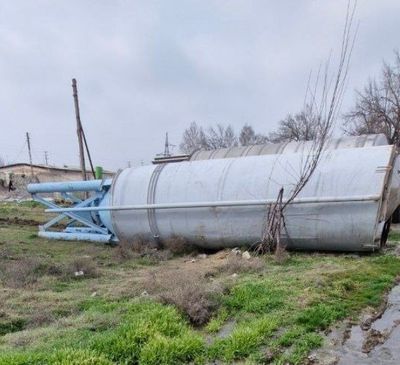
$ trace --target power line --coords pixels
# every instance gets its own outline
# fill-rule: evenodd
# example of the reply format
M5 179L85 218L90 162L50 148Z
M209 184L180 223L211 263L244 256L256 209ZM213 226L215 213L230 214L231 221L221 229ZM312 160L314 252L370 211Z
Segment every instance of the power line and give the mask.
M11 164L17 162L17 161L24 150L26 145L26 140L25 140L21 148L15 158L10 161Z

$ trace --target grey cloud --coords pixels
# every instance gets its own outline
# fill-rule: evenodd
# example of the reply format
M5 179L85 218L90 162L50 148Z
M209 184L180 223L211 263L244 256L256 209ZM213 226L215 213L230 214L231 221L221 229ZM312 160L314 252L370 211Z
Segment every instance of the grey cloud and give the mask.
M31 131L35 162L43 162L43 150L49 151L52 164L78 164L71 86L71 78L76 77L78 81L83 121L96 163L114 169L124 166L129 159L135 164L150 161L154 154L163 150L164 131L169 131L172 143L178 144L184 128L194 119L206 125L218 122L233 124L236 129L248 122L261 132L272 131L279 119L301 107L309 71L317 69L331 53L338 49L347 0L330 1L314 0L292 1L233 0L229 1L208 0L136 1L22 1L2 2L0 6L0 95L2 115L1 122L0 151L10 162L17 157L26 159L26 154L19 156L25 131ZM358 15L360 26L353 57L348 89L343 106L352 105L354 87L361 87L368 77L378 72L383 58L390 60L393 49L398 47L399 17L400 3L396 0L359 0Z

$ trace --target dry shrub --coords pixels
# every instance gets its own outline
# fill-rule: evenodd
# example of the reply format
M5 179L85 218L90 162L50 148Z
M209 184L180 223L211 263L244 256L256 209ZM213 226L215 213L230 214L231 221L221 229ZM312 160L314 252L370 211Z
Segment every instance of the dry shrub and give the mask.
M94 260L90 258L77 258L72 261L67 268L66 273L67 275L71 277L82 278L93 278L98 276L99 275L97 266Z
M169 250L175 255L179 255L192 253L197 251L196 247L188 242L186 239L181 236L174 235L163 241L163 247Z
M46 275L60 277L61 279L80 278L91 278L99 276L96 264L91 258L79 258L74 260L68 265L59 265L51 263L39 258L19 258L17 259L10 259L4 262L0 267L0 280L7 286L13 288L23 288L35 284L39 278Z
M123 260L128 260L133 258L140 257L141 253L142 255L146 249L146 241L141 237L139 236L131 240L122 239L124 240L119 241L116 247L116 251L117 257Z
M28 286L36 283L39 277L46 273L45 270L45 266L42 261L38 259L28 258L23 258L10 261L0 269L1 278L5 285L12 288L20 288Z
M35 328L43 326L48 324L54 321L56 319L51 311L42 310L40 311L35 312L29 317L28 326L30 328Z
M277 245L277 246L274 253L274 260L279 264L284 264L290 257L290 256L286 249L286 246L281 244L282 245Z
M239 255L233 254L229 254L222 265L218 269L218 271L229 274L240 273L253 272L257 272L261 271L265 268L265 264L264 260L258 257L251 257L250 259L246 259Z
M159 249L158 244L151 240L147 240L140 236L139 236L132 240L121 240L115 249L115 255L118 260L123 261L132 259L137 258L146 258L155 263L162 261L168 260L173 256L170 250L164 249Z
M145 283L146 290L151 294L156 295L163 303L173 305L186 315L192 324L199 326L208 322L213 312L217 308L216 295L223 289L217 286L207 288L207 284L205 279L199 275L194 274L190 272L185 273L185 275L181 275L177 272L154 272L149 274L148 280Z

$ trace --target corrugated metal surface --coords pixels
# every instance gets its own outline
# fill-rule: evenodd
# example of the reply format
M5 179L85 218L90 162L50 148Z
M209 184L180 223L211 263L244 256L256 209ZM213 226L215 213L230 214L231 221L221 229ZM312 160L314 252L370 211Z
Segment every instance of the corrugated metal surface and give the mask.
M191 161L202 160L225 158L244 157L248 156L276 154L305 152L310 149L312 142L285 142L277 144L268 143L270 144L255 145L243 147L235 147L212 150L201 150L194 152L190 159ZM325 147L325 150L332 150L342 148L350 148L374 146L387 145L388 143L387 138L382 134L376 134L374 135L366 135L350 137L351 136L345 136L340 138L328 140Z
M378 146L376 147L333 149L325 152L317 169L299 197L316 201L330 197L346 200L339 202L322 202L294 204L287 207L285 241L289 248L360 251L378 248L388 208L387 199L391 192L398 192L398 179L390 180L394 156L394 146ZM281 185L288 192L296 181L304 159L304 153L286 153L275 155L264 155L241 158L230 158L147 166L123 170L114 180L110 202L112 206L146 204L275 199ZM250 245L259 240L265 220L266 207L262 206L184 208L112 211L110 227L120 239L131 239L139 235L164 239L174 235L182 236L201 246L212 248L231 247L245 244ZM387 186L387 181L393 181L393 187ZM353 200L363 195L366 200Z

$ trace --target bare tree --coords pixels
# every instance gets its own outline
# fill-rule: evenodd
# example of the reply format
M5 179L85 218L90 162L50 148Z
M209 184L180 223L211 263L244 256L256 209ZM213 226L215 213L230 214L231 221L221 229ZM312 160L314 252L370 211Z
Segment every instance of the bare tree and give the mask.
M214 127L209 127L205 133L204 129L195 122L192 122L190 126L184 132L180 146L181 151L189 154L199 149L203 149L207 150L221 148L233 147L238 145L238 140L231 125L225 126L218 124Z
M188 128L184 131L181 144L180 145L180 150L185 153L189 154L199 149L208 149L208 146L206 136L202 127L198 125L194 120Z
M352 25L357 3L356 0L352 6L350 0L348 0L347 10L341 44L341 49L337 71L332 80L329 77L329 62L326 64L322 79L322 86L320 90L320 97L318 97L317 92L320 80L318 73L313 91L308 84L306 96L307 103L311 108L311 115L316 115L317 124L315 128L315 137L312 142L310 150L306 153L303 163L299 172L299 176L292 188L286 195L283 186L281 186L275 203L268 206L267 215L262 234L261 241L257 246L257 251L261 252L265 252L273 250L276 252L282 252L282 246L281 237L282 231L285 226L285 211L287 207L296 198L306 185L312 176L320 161L323 149L335 122L342 99L345 87L349 64L355 39L355 32L353 35Z
M220 124L217 124L216 127L210 127L206 136L207 144L209 149L225 148L237 146L238 145L238 141L233 128L230 124L226 127Z
M386 135L390 143L400 146L400 53L396 51L393 65L384 62L379 80L371 79L362 91L356 91L357 95L356 103L353 109L345 115L344 129L347 134L354 135L382 133Z
M268 138L265 136L261 134L256 134L254 130L250 125L246 124L242 127L240 134L239 135L239 142L241 146L245 146L261 144L268 142Z
M5 165L5 161L0 155L0 167Z
M307 104L302 111L294 115L290 114L284 119L279 122L278 130L269 134L268 139L270 142L277 143L289 141L307 141L314 140L317 136L320 123L320 117L315 109L312 105Z

